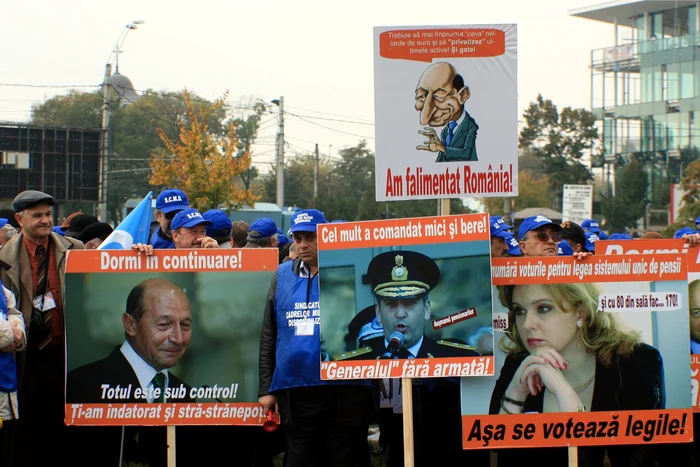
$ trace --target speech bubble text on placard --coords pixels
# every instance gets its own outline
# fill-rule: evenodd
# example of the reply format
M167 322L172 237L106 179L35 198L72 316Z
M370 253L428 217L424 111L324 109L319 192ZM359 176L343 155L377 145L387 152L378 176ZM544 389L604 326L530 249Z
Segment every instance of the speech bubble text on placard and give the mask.
M671 292L649 292L647 293L634 293L604 294L599 296L598 308L600 311L613 312L636 312L659 311L672 311L679 310L682 306L682 299L680 294Z
M497 29L483 28L470 29L462 28L458 29L420 29L387 31L380 34L380 56L391 59L399 59L428 62L438 58L479 58L499 56L505 54L505 31Z

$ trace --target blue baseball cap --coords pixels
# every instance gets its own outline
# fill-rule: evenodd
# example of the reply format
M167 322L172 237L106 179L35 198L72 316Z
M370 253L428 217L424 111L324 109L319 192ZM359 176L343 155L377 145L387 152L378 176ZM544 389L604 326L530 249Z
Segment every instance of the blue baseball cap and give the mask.
M65 234L63 230L62 230L60 226L54 226L52 230L53 232L58 234L62 236L65 236ZM3 226L6 224L1 225ZM0 227L1 229L1 226Z
M581 227L585 230L590 231L595 233L599 233L601 230L598 223L595 219L586 219L581 223Z
M164 213L168 213L173 211L186 209L190 207L186 194L182 190L174 189L168 189L159 194L156 201L156 209Z
M506 239L513 236L511 232L508 231L512 229L512 226L509 226L501 216L490 216L489 223L490 221L490 237L500 237Z
M689 227L685 227L676 231L674 235L674 238L678 239L683 237L683 235L688 234L695 234L698 232L697 231Z
M522 240L525 235L531 230L535 230L541 227L550 225L557 231L561 231L562 227L546 217L541 215L527 217L520 226L519 231L519 238Z
M596 234L600 240L608 240L609 238L609 237L605 231L601 230L600 231L596 233Z
M599 238L595 233L591 232L587 232L586 235L586 239L585 248L590 252L594 252L595 248L595 242L599 240Z
M522 254L521 249L520 251L519 243L511 233L506 237L504 237L504 240L508 246L508 254L514 256L521 256Z
M573 250L569 243L565 240L563 240L558 243L558 256L569 256L573 255Z
M315 232L317 229L317 225L321 224L328 223L323 213L316 209L308 209L294 213L291 224L290 233L299 232Z
M182 227L191 228L202 224L209 225L213 222L203 218L202 214L197 210L193 208L187 208L176 214L171 223L171 228L173 231Z
M211 225L206 227L207 236L215 238L230 236L232 226L232 222L228 215L223 210L213 209L206 212L202 215L203 219L210 221Z
M277 234L278 242L279 246L283 246L289 243L291 243L291 240L287 237L282 229L278 228L277 230Z
M0 218L0 228L4 227L9 221L8 219L4 218ZM62 233L61 234L62 236Z
M272 237L273 235L277 234L277 227L275 223L272 219L268 218L259 218L252 223L249 227L248 232L248 237L254 239L259 239Z
M700 217L699 217L695 220L695 225L697 229L698 224L700 224Z
M623 233L614 233L609 236L609 240L633 240L633 239L630 235Z

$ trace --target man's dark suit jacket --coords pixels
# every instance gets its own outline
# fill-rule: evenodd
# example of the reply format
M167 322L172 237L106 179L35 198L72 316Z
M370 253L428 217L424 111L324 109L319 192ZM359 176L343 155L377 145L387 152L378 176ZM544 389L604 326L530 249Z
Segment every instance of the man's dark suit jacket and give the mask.
M119 345L105 358L82 366L68 373L66 397L67 403L92 403L147 402L144 398L138 399L134 397L136 388L140 388L140 383L131 366L122 353ZM130 398L123 400L101 399L103 383L113 388L119 385L122 389L131 384L132 388ZM189 397L190 387L184 383L177 377L169 372L168 388L178 388L184 385L187 389L185 397L177 400L170 398L167 402L195 402L194 398Z
M441 133L440 138L441 142L447 147L445 152L440 151L436 160L438 162L471 161L477 161L476 141L478 126L473 118L465 111L465 117L461 124L455 130L449 145L445 144L449 128L449 124L444 127Z
M87 364L69 372L67 378L66 403L147 403L147 399L135 399L134 390L141 387L138 378L118 345L106 358ZM75 465L117 465L119 461L122 427L86 427L73 429L73 443L76 453ZM165 466L167 462L166 454L167 450L166 427L126 426L124 433L124 462L144 463L154 467ZM101 398L101 384L108 384L112 387L119 386L123 388L132 385L131 398L124 400L105 400ZM192 455L189 442L178 444L178 460L183 460L190 459ZM169 388L176 388L185 383L169 372ZM169 400L167 402L195 402L195 399L189 397L190 386L186 385L187 393L185 399ZM198 427L177 427L177 434L190 433Z

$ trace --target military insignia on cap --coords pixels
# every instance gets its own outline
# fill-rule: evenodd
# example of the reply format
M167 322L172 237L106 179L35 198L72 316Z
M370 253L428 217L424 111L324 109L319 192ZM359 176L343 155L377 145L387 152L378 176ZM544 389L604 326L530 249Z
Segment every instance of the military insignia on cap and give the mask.
M391 273L392 280L397 281L406 281L408 277L408 270L403 264L403 256L399 255L395 255L395 262L396 266L393 267Z

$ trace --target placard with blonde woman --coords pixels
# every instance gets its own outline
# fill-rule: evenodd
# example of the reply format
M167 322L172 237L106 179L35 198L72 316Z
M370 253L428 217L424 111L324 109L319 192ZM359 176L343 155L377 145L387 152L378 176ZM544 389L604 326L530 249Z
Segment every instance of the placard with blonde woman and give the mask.
M664 364L658 349L642 342L638 332L623 330L612 313L600 311L598 305L600 291L595 284L585 283L498 286L499 300L508 311L508 328L499 346L507 355L491 397L490 414L503 414L637 410L665 408ZM579 449L579 465L602 466L606 453L612 465L643 465L652 458L649 445L584 447ZM539 465L566 465L566 449L537 449L524 452L537 455ZM507 459L516 455L521 462L523 451L499 451L499 465L511 465ZM558 457L562 457L563 464L546 462Z

